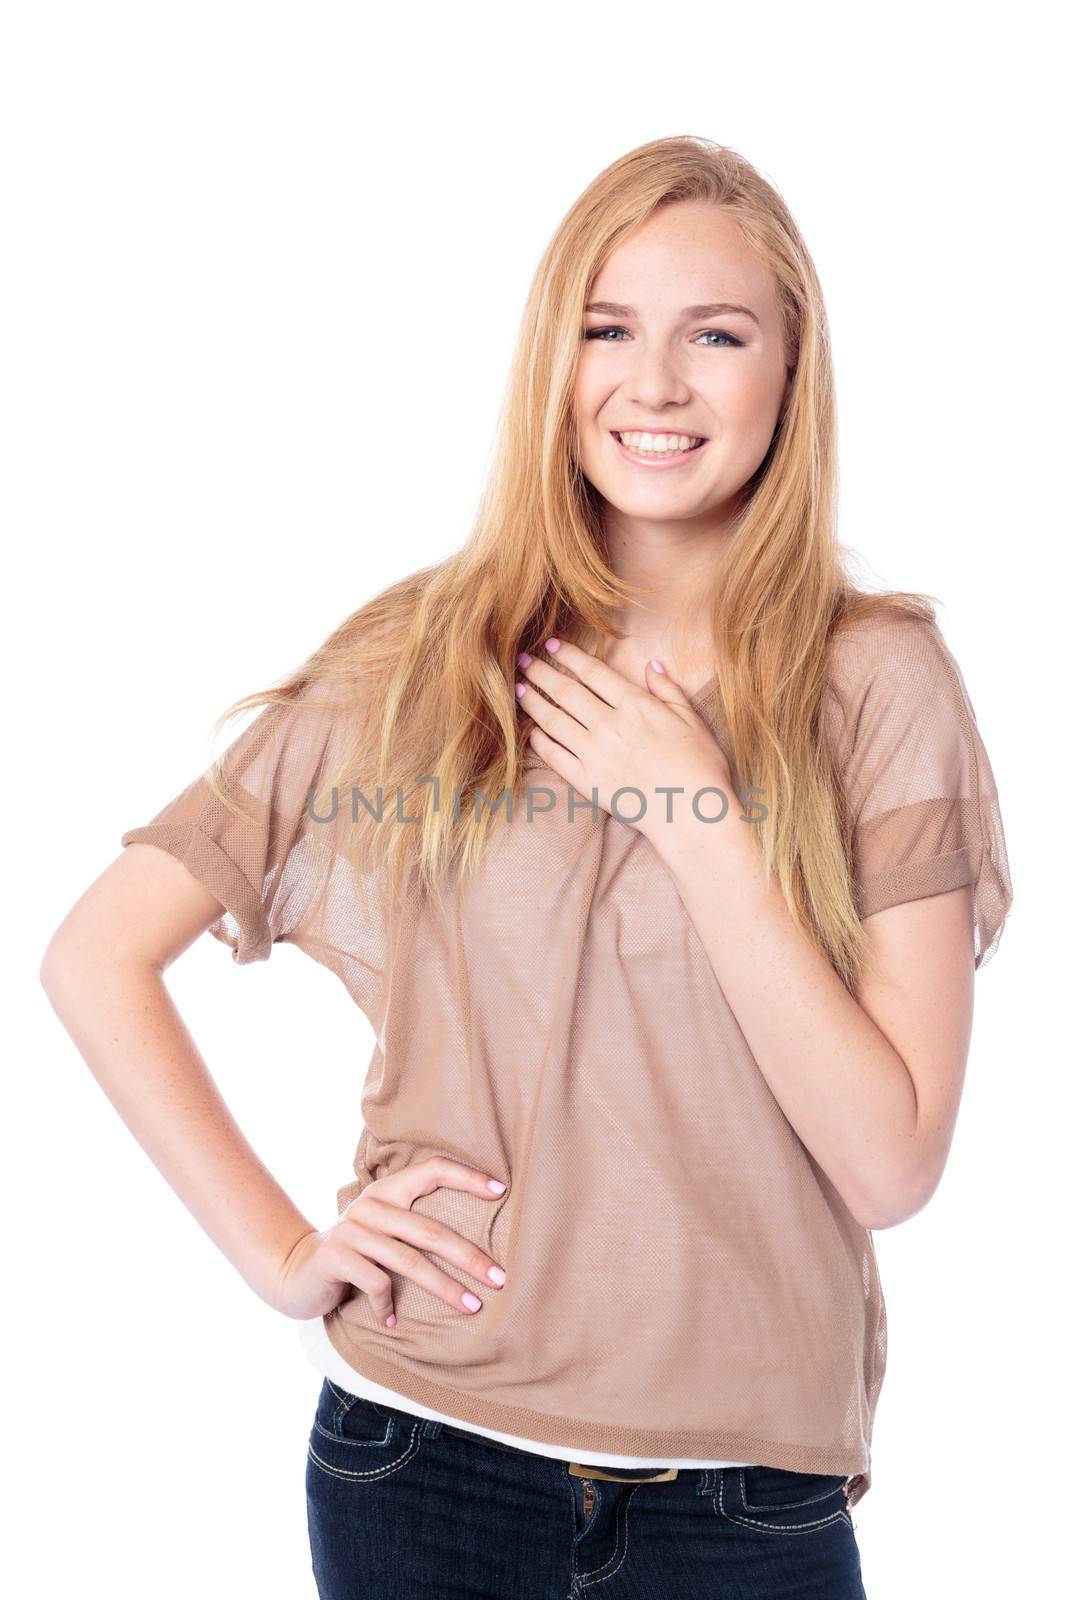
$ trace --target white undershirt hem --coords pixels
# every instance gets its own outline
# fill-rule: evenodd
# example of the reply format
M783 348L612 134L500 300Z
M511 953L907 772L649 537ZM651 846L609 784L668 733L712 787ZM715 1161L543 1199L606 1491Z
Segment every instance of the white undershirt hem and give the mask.
M307 1358L316 1369L348 1392L427 1419L438 1420L497 1441L540 1455L567 1461L577 1461L590 1466L652 1468L673 1466L686 1469L747 1466L753 1464L691 1458L671 1459L653 1459L556 1446L487 1428L434 1410L365 1377L350 1366L334 1347L327 1334L323 1317L308 1320L300 1320L297 1325L301 1344Z

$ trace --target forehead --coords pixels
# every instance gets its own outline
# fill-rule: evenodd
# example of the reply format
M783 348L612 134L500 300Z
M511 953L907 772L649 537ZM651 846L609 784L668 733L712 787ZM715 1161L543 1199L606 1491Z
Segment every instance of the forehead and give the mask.
M699 200L672 203L661 207L611 253L592 282L587 298L610 300L633 305L639 314L673 313L681 305L727 301L749 303L760 315L771 310L774 300L774 279L762 258L744 237L736 220L712 202Z

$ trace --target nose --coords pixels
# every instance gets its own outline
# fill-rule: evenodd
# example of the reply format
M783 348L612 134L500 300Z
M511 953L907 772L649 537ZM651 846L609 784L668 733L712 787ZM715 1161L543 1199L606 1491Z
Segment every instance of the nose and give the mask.
M690 398L690 390L668 345L646 343L640 352L635 352L626 387L628 398L635 410L647 413L654 412L671 403L682 405Z

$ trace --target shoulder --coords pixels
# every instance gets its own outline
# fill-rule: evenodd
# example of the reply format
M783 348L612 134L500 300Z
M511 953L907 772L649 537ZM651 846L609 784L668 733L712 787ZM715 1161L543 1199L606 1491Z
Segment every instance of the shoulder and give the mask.
M357 700L348 684L326 678L294 683L268 691L275 696L260 707L258 714L228 745L212 765L221 783L238 783L241 788L285 811L295 812L303 806L308 788L318 782L320 774L340 764L352 735L361 725Z
M855 724L867 707L897 704L900 710L947 701L956 704L960 710L970 709L960 669L936 620L886 610L867 615L853 622L846 622L834 635L829 643L826 683L828 694L847 723Z
M351 682L332 678L309 680L287 691L266 706L262 719L264 730L271 738L282 744L292 740L321 740L339 737L365 709L365 700Z
M895 678L902 683L912 676L954 661L943 634L936 620L891 611L868 614L855 621L844 623L830 639L830 681L843 690L881 676Z

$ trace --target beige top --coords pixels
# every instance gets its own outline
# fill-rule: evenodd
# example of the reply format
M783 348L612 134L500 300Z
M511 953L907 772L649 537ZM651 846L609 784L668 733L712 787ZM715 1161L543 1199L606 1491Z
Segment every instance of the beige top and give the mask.
M396 1329L382 1328L358 1292L324 1319L332 1344L356 1372L447 1415L525 1438L655 1459L722 1459L858 1477L854 1500L869 1484L871 1428L886 1361L886 1320L873 1244L794 1132L755 1062L667 868L645 836L601 809L567 805L568 785L530 750L510 822L498 815L482 871L435 907L413 890L389 905L383 871L359 878L306 809L307 791L333 772L339 716L319 687L307 712L270 706L230 744L222 763L233 793L257 812L250 823L232 817L196 779L147 824L121 836L158 845L183 862L226 908L210 931L243 963L268 957L275 942L295 943L339 976L377 1035L362 1094L363 1131L338 1211L370 1180L439 1151L509 1181L499 1202L440 1188L414 1204L476 1242L508 1271L507 1286L495 1292L439 1258L434 1261L484 1300L476 1315L455 1309L406 1277L393 1276ZM1012 896L994 777L958 667L936 625L897 618L856 623L832 643L830 718L855 832L860 914L971 883L976 967L995 951ZM730 759L730 745L713 679L691 699ZM554 810L527 813L526 789L535 805L556 794Z

